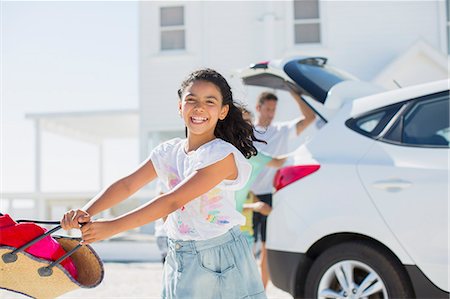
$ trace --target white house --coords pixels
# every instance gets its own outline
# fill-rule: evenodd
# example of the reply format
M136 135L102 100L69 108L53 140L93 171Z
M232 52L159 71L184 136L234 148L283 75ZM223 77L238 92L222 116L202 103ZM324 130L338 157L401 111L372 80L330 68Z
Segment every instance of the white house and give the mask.
M297 55L327 56L330 63L351 73L364 80L377 82L387 88L394 88L393 79L406 85L448 77L448 12L448 1L378 1L289 0L285 1L146 1L140 3L140 148L141 158L145 157L154 146L164 139L184 135L184 127L177 113L177 90L182 79L191 71L200 67L213 67L230 79L236 97L244 101L252 108L258 91L243 87L237 78L231 76L234 71L256 62ZM278 119L288 119L296 115L296 109L291 99L279 105ZM281 98L289 96L280 94Z
M110 136L109 131L97 129L121 126L125 133L135 136L139 131L140 160L145 159L153 147L162 141L177 136L184 136L184 126L177 112L177 91L182 80L191 71L200 67L213 67L226 76L232 86L235 97L253 108L259 89L243 87L234 72L256 62L299 55L326 56L330 63L351 73L364 80L371 81L387 88L397 88L396 84L404 86L448 77L449 45L449 0L399 1L382 1L288 0L283 1L143 1L139 3L139 55L140 63L139 90L140 96L139 111L122 111L119 118L117 112L76 113L59 115L28 115L36 123L36 152L39 157L41 130L55 130L63 135L75 137L97 135L94 141L99 147L101 153L102 141ZM36 191L32 194L2 194L4 199L11 198L11 207L15 198L37 198L40 219L53 214L46 204L54 202L55 194L43 194L40 189L40 159L36 160ZM290 97L280 92L281 99L277 115L277 120L286 120L297 116L298 111ZM64 209L76 202L85 201L93 194L56 194L65 198ZM146 200L153 195L151 185L138 200ZM102 161L101 155L98 157L100 170ZM102 185L101 170L98 184ZM115 134L123 130L113 130Z

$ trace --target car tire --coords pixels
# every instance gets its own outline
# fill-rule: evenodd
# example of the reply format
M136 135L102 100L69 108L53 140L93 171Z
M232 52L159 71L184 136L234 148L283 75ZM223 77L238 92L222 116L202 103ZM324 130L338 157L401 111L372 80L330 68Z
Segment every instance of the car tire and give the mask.
M345 297L354 298L413 298L414 294L408 278L401 264L394 259L386 250L372 244L365 242L349 242L334 246L324 251L313 263L306 279L305 288L305 298L341 298Z

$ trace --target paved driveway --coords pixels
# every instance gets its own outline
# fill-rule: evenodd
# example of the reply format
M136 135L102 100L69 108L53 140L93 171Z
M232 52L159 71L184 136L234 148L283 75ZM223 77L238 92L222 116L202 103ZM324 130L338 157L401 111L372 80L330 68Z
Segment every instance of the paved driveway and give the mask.
M156 298L160 298L161 286L162 264L155 262L131 263L122 263L108 262L104 264L105 266L105 276L103 281L100 286L92 289L79 289L68 293L58 298L81 298L85 299L110 298L140 298L145 299ZM290 295L276 288L270 284L267 291L268 298L279 299L293 299ZM29 298L25 296L1 290L0 291L0 298L10 299L21 298Z

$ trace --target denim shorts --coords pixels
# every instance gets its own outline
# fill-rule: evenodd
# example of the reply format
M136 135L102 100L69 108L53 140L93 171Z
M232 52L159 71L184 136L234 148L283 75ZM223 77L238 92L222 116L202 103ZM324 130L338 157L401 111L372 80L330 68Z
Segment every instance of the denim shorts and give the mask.
M238 225L223 235L206 240L196 241L182 241L169 239L169 249L164 268L162 298L169 299L175 298L198 299L238 299L243 298L254 299L267 298L255 260L248 242L241 232Z
M253 235L250 235L248 231L242 231L243 236L245 237L251 248L252 248L255 242L254 237Z

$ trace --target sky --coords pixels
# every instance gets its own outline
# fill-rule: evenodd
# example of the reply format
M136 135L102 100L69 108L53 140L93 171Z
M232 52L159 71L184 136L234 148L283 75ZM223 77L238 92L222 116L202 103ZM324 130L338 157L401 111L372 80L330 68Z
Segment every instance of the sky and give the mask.
M29 192L34 190L35 139L33 121L26 118L26 114L50 112L64 112L133 109L138 108L138 2L103 2L81 1L77 2L1 1L1 107L0 149L1 175L0 188L1 192ZM97 168L97 147L46 132L43 136L42 173L42 191L96 191L99 187ZM105 152L105 181L109 181L139 164L137 140L109 140Z

